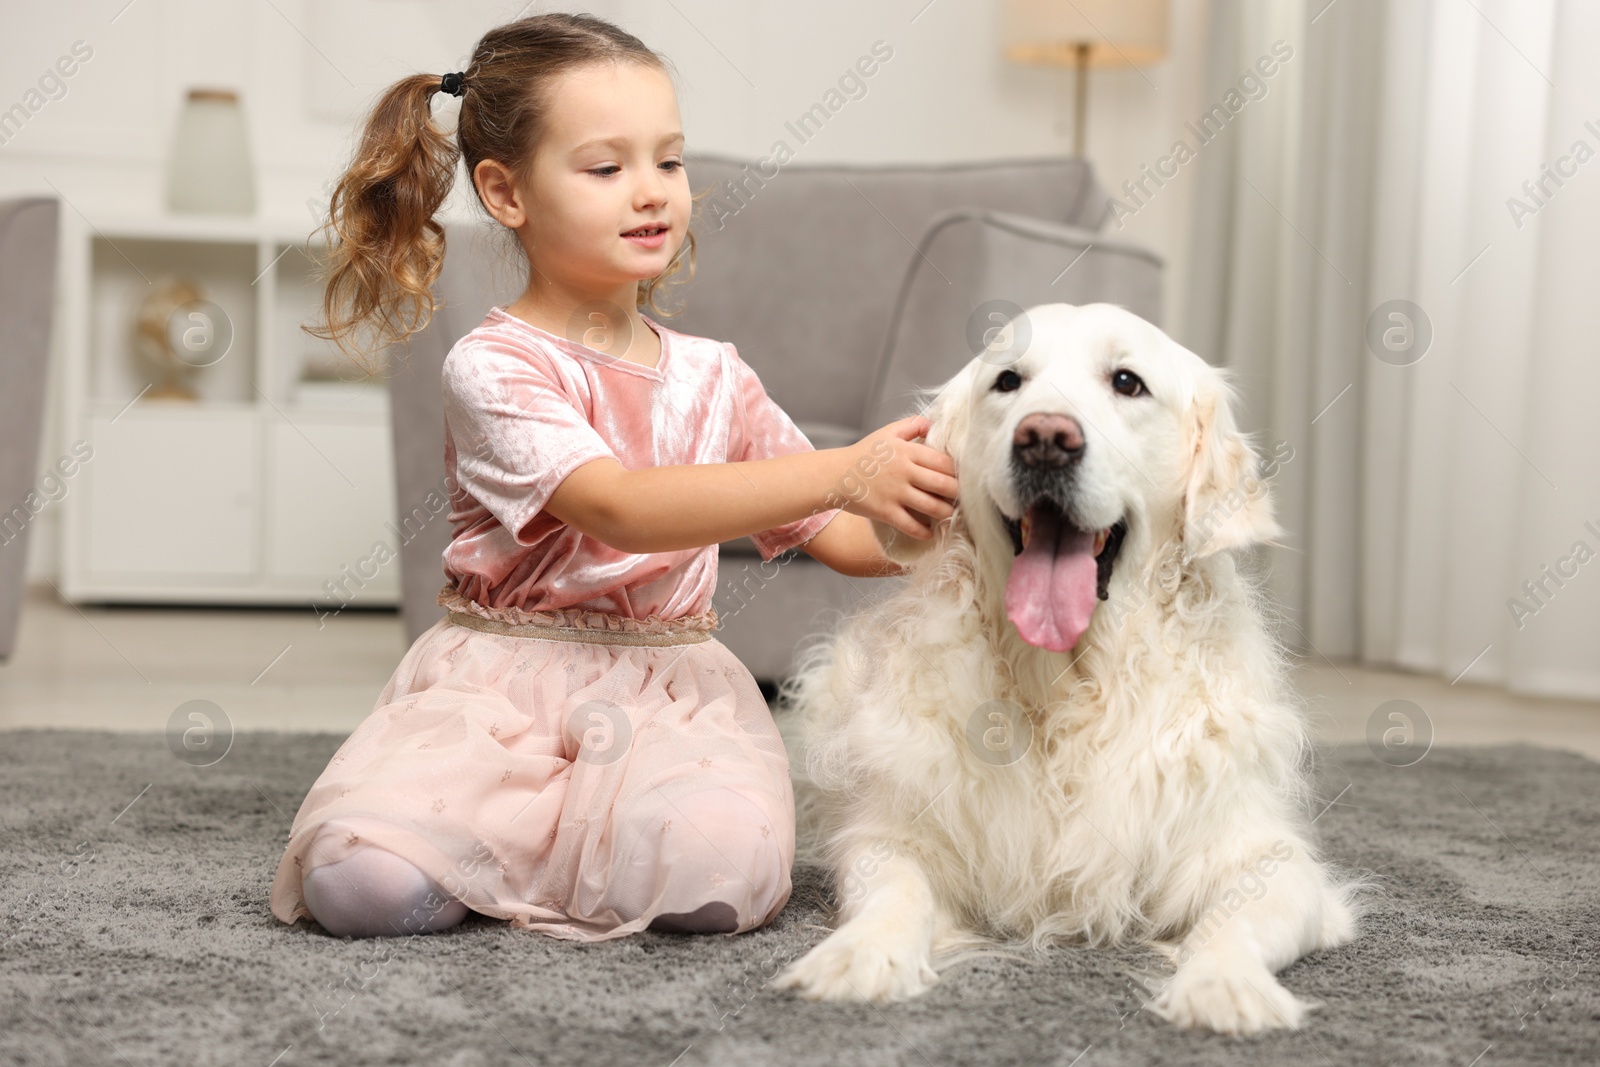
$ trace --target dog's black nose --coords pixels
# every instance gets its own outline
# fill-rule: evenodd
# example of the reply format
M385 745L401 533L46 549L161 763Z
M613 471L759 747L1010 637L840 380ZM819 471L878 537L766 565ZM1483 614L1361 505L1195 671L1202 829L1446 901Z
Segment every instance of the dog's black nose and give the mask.
M1034 413L1023 418L1019 423L1013 436L1013 453L1023 465L1030 467L1061 468L1076 462L1082 457L1085 443L1081 427L1077 420L1068 415L1049 413Z

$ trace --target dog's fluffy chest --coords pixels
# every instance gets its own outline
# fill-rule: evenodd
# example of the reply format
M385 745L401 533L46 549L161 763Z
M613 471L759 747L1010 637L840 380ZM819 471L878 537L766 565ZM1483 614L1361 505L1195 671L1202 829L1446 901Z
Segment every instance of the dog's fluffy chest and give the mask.
M953 804L940 821L948 836L942 846L965 858L962 884L948 886L968 915L982 915L1001 929L1019 933L1058 928L1066 936L1100 942L1164 927L1194 905L1160 888L1185 883L1173 866L1183 851L1172 847L1205 824L1211 812L1235 806L1224 794L1255 787L1249 774L1240 774L1231 738L1220 728L1205 702L1188 701L1182 672L1146 675L1146 685L1113 701L1091 698L1064 699L1029 715L1031 744L1016 762L1000 766L978 754L966 760Z

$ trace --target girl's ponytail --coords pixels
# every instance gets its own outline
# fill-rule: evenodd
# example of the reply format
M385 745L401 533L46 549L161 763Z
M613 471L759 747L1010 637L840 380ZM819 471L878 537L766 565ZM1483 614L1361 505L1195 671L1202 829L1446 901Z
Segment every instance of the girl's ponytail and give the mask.
M400 80L384 93L369 116L354 158L332 192L323 230L330 240L322 271L325 288L321 320L306 332L331 341L372 371L365 358L424 329L435 311L432 288L444 260L444 232L434 217L448 194L455 176L460 148L431 118L431 99L442 83L439 76L419 74Z

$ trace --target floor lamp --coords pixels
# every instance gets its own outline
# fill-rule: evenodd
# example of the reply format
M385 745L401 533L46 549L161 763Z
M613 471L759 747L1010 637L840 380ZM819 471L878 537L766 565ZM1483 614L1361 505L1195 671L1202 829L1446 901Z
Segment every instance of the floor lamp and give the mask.
M1084 156L1089 67L1141 66L1159 61L1167 52L1168 0L1006 0L1004 36L1006 59L1021 64L1075 68L1073 150L1075 156Z

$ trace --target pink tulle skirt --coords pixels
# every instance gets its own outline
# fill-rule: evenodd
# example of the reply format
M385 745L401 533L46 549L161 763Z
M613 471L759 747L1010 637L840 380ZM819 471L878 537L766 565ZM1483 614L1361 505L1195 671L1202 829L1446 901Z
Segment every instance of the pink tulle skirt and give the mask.
M445 594L449 614L415 641L367 719L346 740L304 798L270 890L271 911L284 923L311 917L302 893L303 874L370 844L406 858L474 911L556 937L592 942L643 930L656 916L689 913L715 901L732 906L741 933L769 922L788 899L794 850L794 805L787 754L762 694L749 672L715 636L715 610L679 619L636 619L580 609L540 612L488 608Z

